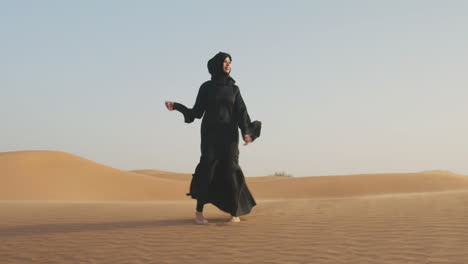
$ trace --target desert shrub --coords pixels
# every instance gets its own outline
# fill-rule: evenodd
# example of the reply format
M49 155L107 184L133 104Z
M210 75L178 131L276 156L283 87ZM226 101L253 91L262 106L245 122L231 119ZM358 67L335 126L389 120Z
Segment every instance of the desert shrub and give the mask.
M280 176L293 177L293 175L289 174L285 173L287 172L281 171L278 171L274 172L275 173L268 175L271 176Z

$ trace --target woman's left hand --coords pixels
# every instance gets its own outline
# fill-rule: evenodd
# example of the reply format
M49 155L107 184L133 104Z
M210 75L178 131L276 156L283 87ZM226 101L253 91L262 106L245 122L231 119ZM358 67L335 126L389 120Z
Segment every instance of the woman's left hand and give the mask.
M245 143L244 145L246 145L252 142L252 139L250 135L249 134L245 134L247 135L244 135L244 139Z

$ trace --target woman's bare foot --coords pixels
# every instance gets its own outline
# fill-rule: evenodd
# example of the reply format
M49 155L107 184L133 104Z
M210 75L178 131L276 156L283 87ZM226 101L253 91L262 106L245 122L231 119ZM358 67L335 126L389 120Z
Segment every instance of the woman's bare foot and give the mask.
M240 218L235 216L232 216L230 220L228 221L231 222L240 222Z
M196 212L195 222L198 224L207 224L208 222L208 220L204 218L203 213L204 212Z

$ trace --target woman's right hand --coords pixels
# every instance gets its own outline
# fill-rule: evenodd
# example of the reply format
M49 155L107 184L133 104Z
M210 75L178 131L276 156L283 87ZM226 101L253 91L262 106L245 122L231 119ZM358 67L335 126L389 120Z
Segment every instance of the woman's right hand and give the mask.
M166 108L171 111L174 110L173 106L173 102L171 101L165 101Z
M250 135L249 134L245 134L247 135L244 135L244 139L245 143L244 145L247 145L252 142L252 139Z

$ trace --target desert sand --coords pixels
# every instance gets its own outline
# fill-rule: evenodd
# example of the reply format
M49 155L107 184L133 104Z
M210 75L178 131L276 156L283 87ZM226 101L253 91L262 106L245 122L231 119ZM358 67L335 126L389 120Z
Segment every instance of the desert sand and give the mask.
M229 215L210 204L205 206L205 215L210 222L206 225L196 225L193 220L195 212L195 201L185 196L192 175L147 169L143 170L125 171L109 167L66 152L48 151L18 151L14 152L0 152L0 263L224 263L460 263L468 263L468 177L448 171L429 171L410 173L392 173L300 177L246 177L246 181L257 202L251 213L241 217L241 223L228 223Z

